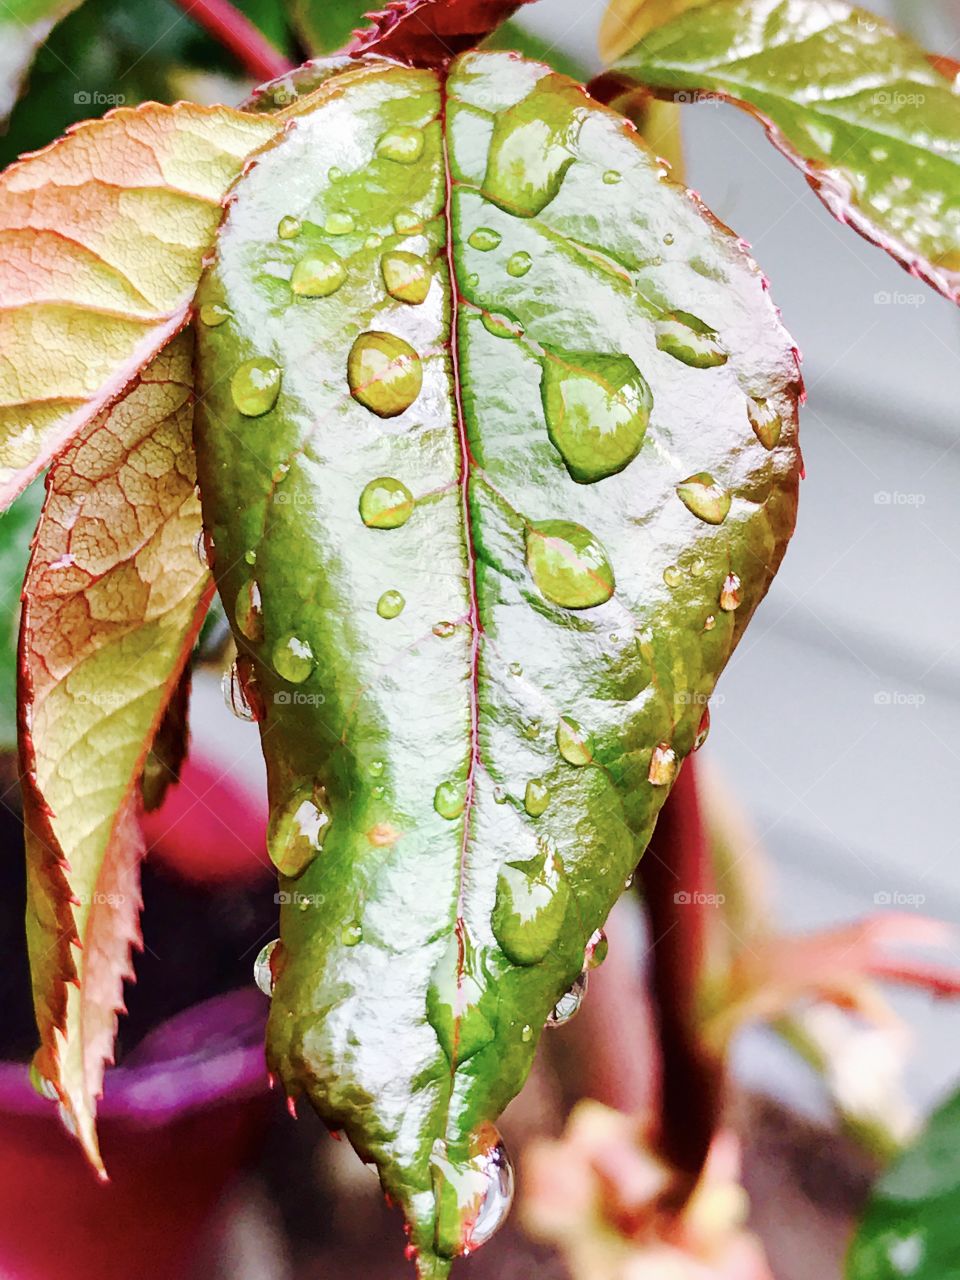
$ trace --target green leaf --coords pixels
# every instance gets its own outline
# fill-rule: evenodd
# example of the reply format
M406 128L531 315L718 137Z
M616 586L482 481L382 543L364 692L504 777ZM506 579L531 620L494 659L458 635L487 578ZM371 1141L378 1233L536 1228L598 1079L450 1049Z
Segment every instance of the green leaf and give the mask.
M908 1275L916 1280L957 1280L960 1275L960 1248L957 1237L957 1222L960 1215L960 1093L955 1094L936 1111L913 1146L900 1155L875 1188L863 1220L849 1252L846 1270L847 1280L900 1280Z
M773 576L793 527L798 479L796 354L741 244L664 172L620 116L592 104L578 85L512 55L483 52L455 61L448 76L375 61L327 80L238 186L198 298L221 323L199 329L196 441L204 512L218 584L240 648L238 675L261 726L272 812L269 843L284 893L267 1056L289 1095L306 1094L331 1125L342 1127L406 1212L422 1276L446 1276L452 1257L479 1243L498 1216L496 1117L524 1082L549 1013L580 976L587 947L638 862L679 765L695 744L706 697Z
M6 120L19 96L37 50L44 42L56 24L77 6L82 0L6 0L0 11L0 123Z
M935 70L921 49L871 14L836 0L717 0L651 32L613 67L613 77L646 85L681 102L718 95L748 109L762 121L772 142L802 170L830 213L894 256L901 264L955 301L960 300L960 86Z
M366 24L366 14L377 5L371 0L288 0L291 21L306 48L314 55L328 53L342 49L349 43L354 32Z

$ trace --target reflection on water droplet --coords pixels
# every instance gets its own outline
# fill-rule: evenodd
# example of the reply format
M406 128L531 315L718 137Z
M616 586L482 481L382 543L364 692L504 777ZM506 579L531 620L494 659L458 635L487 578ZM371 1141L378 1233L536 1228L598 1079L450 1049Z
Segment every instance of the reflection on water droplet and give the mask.
M471 289L475 288L479 283L479 273L471 273L466 276L465 283L466 286Z
M721 525L730 511L731 495L714 480L713 476L705 471L691 476L677 485L676 492L683 503L694 516L711 525Z
M313 671L315 664L313 652L309 644L292 633L287 633L276 642L273 649L273 665L278 675L290 683L299 684L306 680Z
M672 232L667 232L663 237L663 243L668 247L673 245L675 237Z
M559 720L556 732L556 742L561 756L569 763L577 767L584 767L593 761L593 746L589 736L578 722L571 717L564 715Z
M243 416L256 417L267 413L276 403L281 388L282 372L275 362L265 357L256 357L243 362L235 371L231 380L231 395L237 408Z
M590 531L578 524L561 519L529 523L526 535L526 561L531 577L544 597L557 605L578 610L596 606L610 600L615 590L613 569L601 544Z
M620 172L613 169L608 169L603 175L603 182L607 185L616 185L622 180L622 176Z
M380 477L366 484L359 501L359 510L362 521L369 528L390 530L402 527L409 519L413 512L415 503L410 490L400 481L391 477Z
M348 235L355 230L355 221L353 215L344 211L331 211L326 217L324 224L324 231L328 234L334 236Z
M693 747L694 752L699 750L704 744L709 734L711 721L710 716L710 710L709 706L705 706L698 728Z
M609 355L587 352L548 351L545 356L541 381L541 396L550 440L559 452L572 478L580 483L590 483L620 472L635 458L641 447L649 420L653 399L649 386L632 359L625 355Z
M523 1043L529 1043L533 1038L534 1031L532 1026L529 1024L525 1024L522 1029L521 1036Z
M423 229L423 224L419 215L410 209L404 209L397 212L393 220L394 229L398 234L405 235L417 233Z
M516 217L535 217L558 195L566 173L576 158L572 152L586 109L583 93L552 78L549 88L542 82L525 99L496 115L482 191L483 196Z
M709 615L705 621L704 626L704 631L710 631L714 629L716 622L715 616Z
M455 820L463 813L466 801L466 783L459 780L449 780L441 783L437 786L434 796L434 808L441 817L448 820Z
M522 676L523 672L523 666L518 662L512 662L509 666L510 674L516 677Z
M692 577L698 578L702 576L706 570L706 564L702 558L697 557L689 564L689 571Z
M776 447L780 440L782 431L782 418L776 410L767 400L760 398L749 398L747 402L747 413L753 431L764 448L770 450Z
M300 233L302 229L302 223L300 219L291 215L287 215L282 217L278 225L277 232L278 236L283 239L289 239L297 237Z
M739 577L731 572L723 581L719 600L720 608L728 612L736 610L742 602L742 586Z
M411 345L394 334L378 331L367 331L355 340L348 359L348 380L351 393L355 399L380 417L387 418L401 414L417 399L422 388L422 367L420 357Z
M258 954L254 963L254 978L257 986L264 995L272 997L275 981L273 971L272 958L277 948L280 944L279 939L275 939L264 946Z
M199 312L201 323L208 327L217 327L232 317L232 313L229 308L220 303L212 302L201 305Z
M244 560L247 565L252 566L256 564L257 556L256 550L252 549L248 549L244 554Z
M369 768L371 775L379 777L383 774L385 767L385 761L378 759L371 761Z
M427 995L427 1016L448 1059L459 1066L495 1038L490 1019L496 1016L497 1000L481 951L474 945L465 922L460 919L432 973Z
M670 565L665 568L662 575L665 583L670 587L674 588L680 585L683 579L683 573L677 565Z
M678 763L675 751L669 744L661 742L654 749L652 753L648 773L648 780L654 787L667 786L672 783L676 775Z
M506 339L518 339L524 336L525 330L523 324L508 312L494 312L482 311L481 316L481 321L485 329L493 336Z
M452 621L441 621L434 625L432 629L433 634L439 638L448 638L455 634L456 626Z
M363 938L363 931L362 926L358 920L353 920L344 926L341 932L341 940L344 946L349 947L353 947L359 944Z
M346 278L346 271L341 260L335 252L327 246L320 245L309 254L299 260L293 270L290 282L293 293L301 297L318 298L329 296L338 290Z
M603 964L607 957L609 950L609 945L605 931L601 928L595 931L589 940L585 951L584 962L584 970L591 971L597 969Z
M554 1028L564 1026L574 1018L580 1009L588 987L588 972L582 972L568 992L561 997L548 1018L546 1026Z
M249 580L240 587L235 604L235 620L238 628L245 638L254 643L259 643L263 638L263 619L261 595L258 583L254 580Z
M430 1159L437 1218L436 1235L437 1253L448 1258L469 1255L484 1245L496 1232L508 1217L515 1190L515 1177L512 1165L498 1131L491 1125L484 1125L473 1134L467 1143L454 1146L439 1139L435 1144Z
M404 164L412 164L419 160L424 150L425 138L422 130L413 126L398 126L391 129L380 137L376 149L378 155L394 162Z
M528 815L535 818L541 816L548 807L550 796L549 790L541 779L530 779L527 783L525 791L524 806Z
M404 596L397 590L389 589L380 596L377 603L376 610L381 619L392 620L398 617L403 610L406 602Z
M494 229L487 227L481 227L474 230L468 238L468 243L475 249L482 252L488 252L498 247L502 240L501 234Z
M506 265L507 272L511 277L518 278L524 277L531 269L533 262L531 255L525 251L518 251L509 258Z
M194 546L198 561L204 568L211 568L213 559L212 552L212 543L205 529L201 528L196 536Z
M728 354L720 347L715 331L694 315L681 311L676 311L657 322L655 327L657 348L691 367L702 369L720 366L727 362Z
M381 261L381 271L385 286L389 294L396 299L411 305L422 304L428 296L433 276L433 267L429 261L415 254L400 250L394 250L383 254Z
M499 805L502 805L506 803L508 798L507 793L504 787L500 785L495 785L493 793L494 802Z
M532 860L505 863L498 876L495 905L491 921L494 936L505 954L513 963L523 966L535 964L543 959L555 942L562 928L569 901L569 888L559 856L551 851L545 851Z
M336 183L342 181L344 174L343 170L337 166L332 166L328 171L328 180L332 183Z
M257 717L254 705L247 696L240 674L237 661L234 661L228 670L224 672L221 681L221 690L225 704L232 714L242 721L249 722L255 721Z
M313 786L299 789L286 804L272 813L268 825L267 842L270 858L281 874L290 878L298 878L313 861L326 839L331 823L331 816L327 808L322 788Z
M366 238L364 242L364 247L368 249L375 249L380 247L383 243L383 237L377 233L371 233Z

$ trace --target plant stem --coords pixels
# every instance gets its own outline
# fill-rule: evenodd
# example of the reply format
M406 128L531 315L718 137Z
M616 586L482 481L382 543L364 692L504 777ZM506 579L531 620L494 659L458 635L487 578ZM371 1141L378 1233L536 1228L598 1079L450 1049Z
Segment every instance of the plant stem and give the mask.
M877 956L869 960L865 966L865 972L876 979L924 990L938 998L960 997L960 973L957 969L908 958L897 958Z
M173 0L187 16L191 18L237 58L250 75L259 82L276 78L292 70L292 65L266 38L255 25L228 0Z

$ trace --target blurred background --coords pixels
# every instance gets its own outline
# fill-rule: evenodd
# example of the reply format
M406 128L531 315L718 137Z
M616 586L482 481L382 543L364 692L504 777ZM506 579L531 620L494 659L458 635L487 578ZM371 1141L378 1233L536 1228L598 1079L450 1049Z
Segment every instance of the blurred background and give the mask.
M780 574L714 696L712 734L699 758L720 823L760 896L769 925L795 934L890 910L960 923L960 834L955 819L960 743L960 493L958 320L955 307L834 221L752 119L711 101L682 111L688 180L718 216L748 240L803 356L809 400L801 420L806 469L798 530ZM306 1113L295 1125L265 1090L259 1044L265 1005L250 977L256 952L277 932L273 880L263 848L263 783L256 728L231 717L220 694L226 632L213 621L194 680L191 759L183 785L155 820L156 847L145 867L145 947L121 1032L119 1083L107 1096L105 1145L115 1187L101 1192L39 1099L22 1096L23 1065L35 1047L24 948L15 765L4 757L5 891L0 897L2 1086L7 1102L0 1143L0 1277L118 1276L295 1280L403 1275L398 1218L384 1206L375 1176ZM774 1028L748 1028L737 1037L731 1125L743 1139L745 1181L774 1275L785 1280L839 1278L843 1248L877 1166L877 1151L852 1140L830 1101L848 1091L862 1117L901 1118L904 1131L956 1082L960 1004L894 992L888 999L901 1020L879 1035L823 1008L807 1029L829 1047L830 1066L815 1072ZM169 0L89 0L52 30L0 140L0 166L52 139L74 120L146 99L240 102L251 87L235 61ZM618 1020L631 999L641 1009L645 939L637 903L624 900L609 931L618 944L579 1020L549 1039L530 1083L505 1117L504 1134L517 1152L559 1133L580 1096L619 1100L590 1048L600 1019ZM5 659L0 665L0 729L8 751L13 739L13 664L19 586L41 494L35 485L0 522ZM594 73L604 0L543 0L524 11L521 23L551 53ZM562 1256L524 1230L538 1215L524 1212L463 1271L477 1280L559 1280L570 1273ZM878 1L871 6L938 52L959 56L960 12L952 3ZM248 0L241 6L284 53L299 57L289 6L273 0ZM644 1075L644 1028L609 1035L622 1076ZM53 1213L35 1219L37 1185Z

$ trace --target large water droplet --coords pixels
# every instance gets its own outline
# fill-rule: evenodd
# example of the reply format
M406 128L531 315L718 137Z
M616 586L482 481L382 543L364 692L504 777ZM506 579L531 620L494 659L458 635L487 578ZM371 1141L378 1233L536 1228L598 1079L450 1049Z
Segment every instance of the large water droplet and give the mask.
M277 230L278 236L283 239L289 239L296 238L300 233L302 229L302 223L300 219L292 215L286 215L280 219Z
M589 940L585 951L584 962L584 970L591 971L600 967L606 959L609 951L609 945L605 931L601 928L595 931Z
M369 528L391 530L403 526L413 513L415 503L410 490L400 481L391 477L380 477L366 484L359 501L359 510L362 521Z
M386 620L392 620L398 617L403 610L406 602L404 597L398 590L388 589L378 599L376 610L379 616Z
M586 112L584 97L580 92L553 79L549 92L542 83L529 95L514 106L496 115L482 194L503 209L517 216L534 218L556 197L574 157L571 150Z
M682 311L676 311L656 323L656 344L659 349L692 367L703 369L720 366L727 362L728 356L719 344L716 332L696 316Z
M208 327L218 327L232 317L232 312L224 304L216 302L203 303L199 310L199 316L201 323Z
M447 1257L466 1256L483 1246L496 1232L508 1217L515 1190L515 1176L511 1162L498 1132L492 1125L485 1125L475 1134L459 1153L441 1140L436 1141L430 1161L437 1215L436 1243L438 1254Z
M466 801L466 784L459 780L449 780L440 783L436 789L434 797L434 808L439 815L448 820L455 820L463 813Z
M782 431L782 418L776 410L767 400L760 398L752 398L747 400L747 413L753 431L764 448L770 450L776 447L780 440Z
M583 971L569 990L560 999L549 1016L546 1025L553 1028L564 1026L572 1020L579 1011L587 991L589 974Z
M275 362L265 357L256 357L243 362L236 370L231 380L231 395L237 408L243 416L254 417L261 416L273 408L279 395L283 374Z
M290 281L292 292L299 296L310 298L319 298L331 295L339 289L346 278L346 270L339 256L328 246L319 245L307 255L300 259L294 267Z
M526 536L526 561L533 580L544 597L554 603L570 609L584 609L604 603L612 597L615 589L613 569L599 541L583 526L565 520L549 520L529 524Z
M677 756L674 750L668 743L660 742L654 749L652 753L648 771L648 780L652 785L657 787L671 785L675 777L678 766Z
M502 240L501 234L494 229L487 227L479 227L472 232L468 238L468 243L475 249L482 252L488 252L498 247Z
M507 262L507 271L510 276L516 278L522 278L529 272L533 264L533 260L530 254L525 251L519 251L510 256Z
M254 643L262 642L263 636L263 619L261 595L259 586L255 580L249 580L240 587L235 604L235 618L237 626L244 637Z
M559 720L556 732L557 747L562 757L569 763L577 767L584 767L593 761L593 747L589 736L578 722L570 716L563 715Z
M234 661L229 668L223 674L221 681L221 689L225 704L235 717L246 722L253 722L257 718L254 706L247 696L240 674L237 661Z
M720 592L719 603L722 610L729 612L735 611L742 602L742 586L741 581L735 573L730 573L725 578Z
M705 743L709 735L711 719L709 706L705 706L694 742L693 749L695 751L699 750Z
M649 420L653 399L649 386L632 359L624 355L553 351L546 354L541 381L541 395L550 439L560 454L572 478L581 483L589 483L620 472L635 458L641 447Z
M292 878L298 878L314 860L326 839L331 823L331 816L327 808L323 788L309 787L298 792L283 806L271 814L267 834L268 851L272 861L282 875Z
M427 1011L429 1020L447 1057L459 1066L495 1038L492 1020L496 1016L497 998L479 950L473 943L465 922L460 919L432 973L427 996Z
M506 863L499 874L492 923L494 935L503 951L513 963L526 966L538 963L549 951L561 931L569 900L569 889L559 856L546 850L533 860Z
M280 939L275 939L265 945L256 957L253 970L256 985L265 996L272 997L275 981L273 966L273 957L280 943Z
M700 472L689 477L677 486L676 492L690 512L704 522L713 525L721 525L730 511L731 495L714 480L713 476L706 472Z
M433 267L429 261L415 254L400 250L394 250L384 254L381 259L381 271L385 286L389 294L396 299L411 305L422 304L428 296L433 277Z
M309 644L292 633L287 633L275 643L272 654L274 670L285 680L294 684L300 684L308 678L314 669L315 663L313 652Z
M485 310L481 314L481 321L485 329L493 336L506 339L518 339L524 336L524 326L517 318L506 312L489 312Z
M344 211L331 211L326 217L324 224L324 230L328 235L339 236L351 234L355 229L355 219L351 213Z
M420 357L411 345L394 334L377 331L369 331L359 336L354 343L348 359L348 379L351 393L355 399L380 417L389 418L403 413L418 397L422 388L422 367Z
M423 130L413 126L398 126L391 129L380 137L376 149L379 156L400 164L412 164L419 160L424 150L425 140Z
M549 804L550 795L549 790L545 783L539 779L530 779L526 784L524 800L524 806L528 815L535 818L541 816L546 810Z

